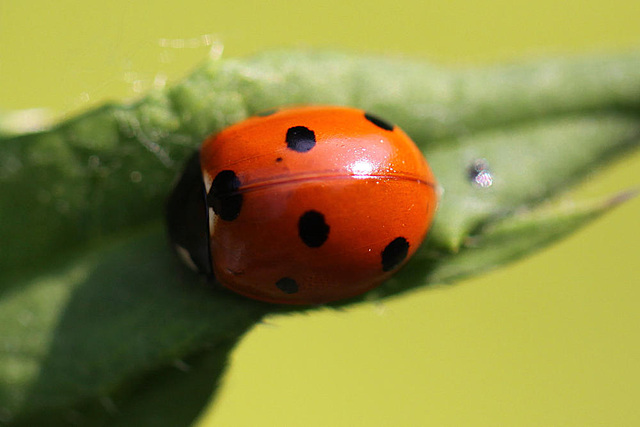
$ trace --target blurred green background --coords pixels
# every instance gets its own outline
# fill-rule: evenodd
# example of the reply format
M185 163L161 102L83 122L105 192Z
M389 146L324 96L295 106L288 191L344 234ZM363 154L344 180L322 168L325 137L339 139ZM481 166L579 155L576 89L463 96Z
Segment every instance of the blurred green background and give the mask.
M426 289L376 305L366 304L341 312L321 310L305 315L269 318L241 341L214 406L201 419L199 426L541 426L640 426L640 310L640 201L638 197L575 236L527 260L454 286ZM315 0L302 2L253 0L156 2L16 1L0 0L0 110L46 107L62 118L107 100L130 99L155 86L172 83L210 53L237 56L281 46L327 47L379 53L404 54L455 66L500 62L558 54L606 52L640 47L640 3L636 0L583 1L519 0L452 1L382 0L363 1ZM640 155L634 155L579 189L579 197L600 195L639 185Z

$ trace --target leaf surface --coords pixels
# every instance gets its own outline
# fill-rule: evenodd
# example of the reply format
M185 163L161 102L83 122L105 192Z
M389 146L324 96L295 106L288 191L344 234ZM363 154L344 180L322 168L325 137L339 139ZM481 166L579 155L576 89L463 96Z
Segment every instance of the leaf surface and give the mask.
M443 195L429 239L406 268L376 290L335 307L394 295L431 284L449 283L517 259L572 232L612 207L614 199L583 205L546 207L547 200L563 193L612 160L639 147L640 54L561 59L498 67L452 70L417 61L322 52L270 52L252 58L208 61L176 86L154 92L130 105L106 105L37 133L0 132L0 306L0 421L17 425L131 425L189 425L214 389L230 349L247 330L265 315L307 309L283 307L256 302L208 287L201 279L183 269L170 250L163 224L164 204L184 161L207 135L263 109L281 105L315 103L353 105L383 116L404 128L424 152L437 177ZM180 409L170 403L173 393L191 394L192 404ZM492 185L478 185L478 164Z

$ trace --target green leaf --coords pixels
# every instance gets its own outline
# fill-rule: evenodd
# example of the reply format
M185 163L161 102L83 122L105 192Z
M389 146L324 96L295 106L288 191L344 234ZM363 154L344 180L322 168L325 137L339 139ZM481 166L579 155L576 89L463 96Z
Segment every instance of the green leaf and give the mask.
M404 270L374 291L337 306L399 294L429 284L446 283L510 262L575 230L614 206L611 200L579 206L546 207L546 201L568 189L616 157L637 148L640 134L640 52L608 57L575 58L470 70L451 70L400 59L317 52L284 51L250 58L208 61L178 85L151 93L132 105L106 105L41 132L8 136L16 132L0 132L0 305L0 421L18 425L189 425L215 388L229 351L241 336L265 315L304 309L260 303L213 289L182 268L170 251L163 226L164 203L183 162L205 136L262 109L284 104L324 103L353 105L380 114L402 126L423 150L435 172L443 193L437 217L428 241ZM493 184L485 188L473 183L469 172L479 160L489 171ZM175 393L188 394L189 404L178 408L170 402Z
M457 253L444 257L436 252L423 251L418 255L421 262L417 262L400 274L409 275L413 272L422 273L425 277L419 279L431 283L453 283L459 279L491 269L520 258L527 254L561 239L585 225L632 197L636 196L636 192L627 192L600 200L577 204L570 199L552 206L545 206L533 211L527 210L521 211L490 224L468 237L465 246ZM401 275L398 279L403 280Z
M432 231L432 240L434 245L444 245L451 250L457 250L464 238L477 227L492 218L507 215L522 206L528 206L550 197L593 172L595 168L617 155L638 144L640 121L635 115L616 113L585 113L516 124L508 127L482 131L450 141L445 145L425 150L434 170L444 189L436 223ZM466 172L476 159L482 159L492 170L493 185L487 188L479 188L471 184Z

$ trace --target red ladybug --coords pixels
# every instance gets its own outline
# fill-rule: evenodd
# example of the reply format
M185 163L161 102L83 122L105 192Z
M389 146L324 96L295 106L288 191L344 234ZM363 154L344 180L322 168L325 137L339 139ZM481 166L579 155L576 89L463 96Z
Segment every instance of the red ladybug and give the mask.
M197 155L192 158L169 201L168 214L170 235L179 252L199 270L233 291L251 298L275 303L296 304L318 304L355 296L374 288L398 270L417 251L429 228L437 203L434 176L420 151L405 133L397 127L375 116L353 108L316 106L277 110L248 119L206 139Z

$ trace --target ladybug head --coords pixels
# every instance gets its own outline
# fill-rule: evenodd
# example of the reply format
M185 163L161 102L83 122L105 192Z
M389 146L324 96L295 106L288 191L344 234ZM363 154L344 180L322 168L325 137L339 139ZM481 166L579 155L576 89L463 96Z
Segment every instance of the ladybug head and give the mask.
M208 213L206 202L206 192L202 177L200 162L200 154L198 150L188 161L181 177L168 200L166 213L170 240L179 255L191 266L201 273L208 276L212 275L210 248Z

